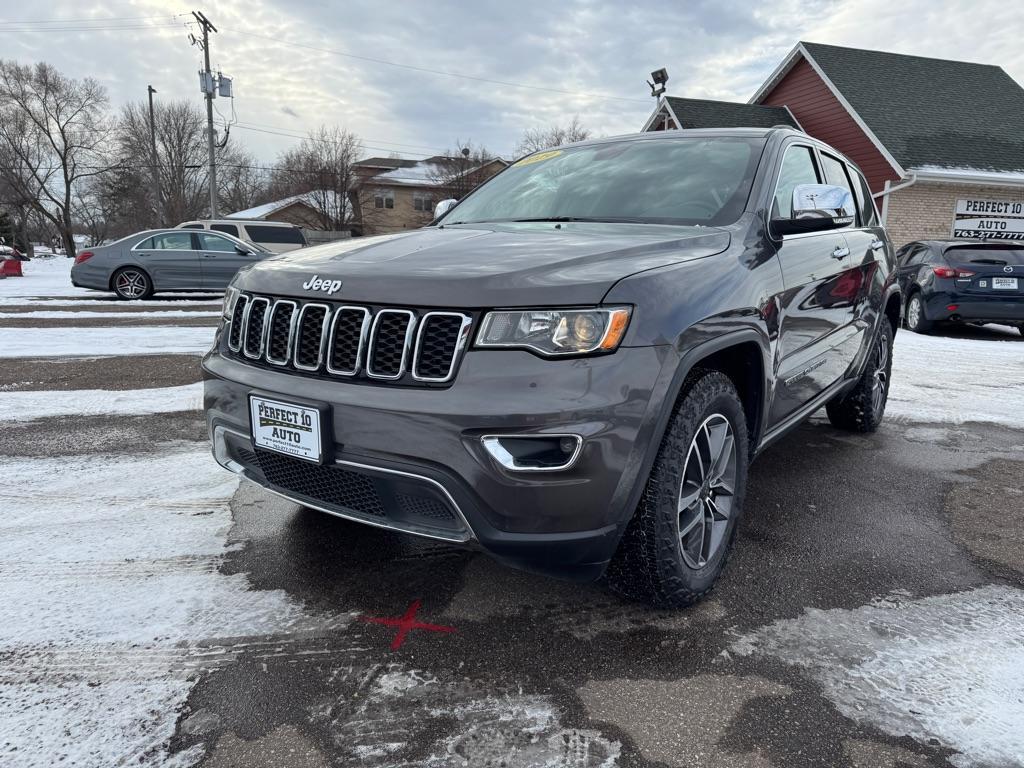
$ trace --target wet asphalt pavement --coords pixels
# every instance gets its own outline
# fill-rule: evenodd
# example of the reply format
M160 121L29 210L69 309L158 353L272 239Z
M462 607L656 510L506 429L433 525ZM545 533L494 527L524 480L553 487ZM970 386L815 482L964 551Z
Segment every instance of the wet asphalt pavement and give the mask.
M687 611L656 611L620 600L599 584L570 584L507 569L474 550L381 531L309 511L243 482L231 501L233 523L221 573L243 575L252 590L281 590L316 621L299 631L238 640L230 662L197 672L168 749L174 754L199 754L205 766L557 766L943 766L954 752L937 741L890 735L866 718L849 717L807 672L770 656L735 653L737 640L777 620L798 618L809 609L855 609L891 595L920 599L995 585L1024 588L1024 501L1019 480L1024 470L1024 431L990 425L886 423L876 435L850 435L817 417L768 450L754 464L733 556L710 598ZM168 445L201 442L205 433L199 413L46 420L7 426L0 435L0 457L157 452ZM0 390L88 388L110 375L137 388L177 385L197 380L195 356L156 356L136 359L4 361ZM437 626L410 630L399 648L391 648L399 628L371 619L398 619L415 610L415 620Z

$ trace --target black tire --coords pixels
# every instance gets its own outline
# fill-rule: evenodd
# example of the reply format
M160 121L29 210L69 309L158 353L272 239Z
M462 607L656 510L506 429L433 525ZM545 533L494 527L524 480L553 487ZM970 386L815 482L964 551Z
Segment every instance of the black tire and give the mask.
M690 376L678 401L639 503L607 572L609 586L619 594L661 607L685 607L705 596L712 588L725 566L742 510L749 459L748 435L743 406L731 380L719 371L698 371ZM727 422L732 435L732 493L727 495L710 482L701 485L700 497L684 510L680 510L683 495L696 497L696 485L690 477L694 468L703 463L690 458L694 450L700 452L701 434L711 435L704 427L710 422L717 433ZM705 534L716 547L701 565L692 544L699 532L701 536L699 549L702 554ZM686 513L702 521L685 536L680 535L682 520ZM726 520L717 519L714 513L724 506L727 499L729 508ZM705 501L704 492L712 501Z
M905 316L906 316L906 325L909 330L921 334L929 333L934 327L934 323L925 317L923 302L919 291L915 291L908 300ZM916 309L913 307L916 303Z
M143 269L136 267L124 267L117 270L111 278L111 287L118 297L124 300L135 300L146 299L153 295L153 284L151 278Z
M826 405L826 411L831 424L840 429L863 433L875 432L883 418L891 379L892 353L894 336L892 327L887 320L883 320L873 342L865 367L855 387L840 398L834 399Z

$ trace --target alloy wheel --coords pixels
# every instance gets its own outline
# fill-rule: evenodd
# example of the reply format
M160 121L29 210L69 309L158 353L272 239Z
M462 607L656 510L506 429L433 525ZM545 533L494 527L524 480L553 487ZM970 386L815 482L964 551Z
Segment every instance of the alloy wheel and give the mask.
M921 308L920 300L916 295L910 299L907 311L907 320L908 326L912 329L916 329L920 321L921 313L922 309Z
M889 350L888 338L883 333L879 338L872 383L871 384L871 395L873 412L877 414L881 411L887 394Z
M682 557L687 566L693 569L703 568L725 544L731 514L736 481L736 443L731 424L725 416L715 413L703 421L691 442L685 460L677 503L679 537Z
M135 270L124 270L118 274L115 280L115 286L118 293L122 296L129 299L135 299L139 298L145 294L147 287L147 279L142 273Z

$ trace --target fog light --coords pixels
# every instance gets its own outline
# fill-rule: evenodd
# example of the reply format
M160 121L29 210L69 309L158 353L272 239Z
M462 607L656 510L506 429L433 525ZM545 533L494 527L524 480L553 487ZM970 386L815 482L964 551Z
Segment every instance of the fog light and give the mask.
M574 434L557 435L487 435L482 437L481 441L485 449L498 464L507 470L521 472L550 472L567 470L576 463L582 448L582 437Z

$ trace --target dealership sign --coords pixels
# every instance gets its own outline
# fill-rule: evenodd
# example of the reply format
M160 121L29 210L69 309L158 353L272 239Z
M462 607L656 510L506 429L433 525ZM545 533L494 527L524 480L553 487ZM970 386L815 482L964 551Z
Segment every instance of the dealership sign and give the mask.
M958 199L956 207L952 234L954 238L987 239L1001 239L1024 240L1024 201L971 199Z

